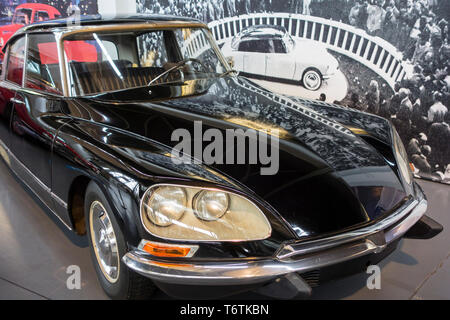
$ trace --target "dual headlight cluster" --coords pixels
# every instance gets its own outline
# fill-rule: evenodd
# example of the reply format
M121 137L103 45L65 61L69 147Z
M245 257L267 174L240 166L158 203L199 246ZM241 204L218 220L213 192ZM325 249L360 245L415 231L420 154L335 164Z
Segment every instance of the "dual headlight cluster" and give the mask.
M141 219L147 231L158 237L173 240L196 241L239 241L260 240L269 237L271 233L271 227L266 217L257 206L247 199L239 195L221 190L177 185L154 185L146 191L141 202Z

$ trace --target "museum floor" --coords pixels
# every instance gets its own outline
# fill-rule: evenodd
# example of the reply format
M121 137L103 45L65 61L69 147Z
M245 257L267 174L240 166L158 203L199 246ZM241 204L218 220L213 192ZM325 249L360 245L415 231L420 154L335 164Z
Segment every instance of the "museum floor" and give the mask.
M6 167L4 163L0 161L0 299L107 299L98 282L90 259L86 238L70 235L58 220L39 206ZM312 299L450 299L450 186L424 181L419 181L428 197L429 205L428 215L444 225L444 231L433 239L427 241L406 239L401 241L397 250L380 264L381 270L381 290L370 290L366 288L367 274L363 273L327 284L314 290ZM67 275L66 270L69 265L77 265L81 268L82 286L81 290L68 290L66 286ZM256 298L265 298L253 293L246 293L231 298L237 299ZM168 299L166 295L158 291L154 298L159 299Z

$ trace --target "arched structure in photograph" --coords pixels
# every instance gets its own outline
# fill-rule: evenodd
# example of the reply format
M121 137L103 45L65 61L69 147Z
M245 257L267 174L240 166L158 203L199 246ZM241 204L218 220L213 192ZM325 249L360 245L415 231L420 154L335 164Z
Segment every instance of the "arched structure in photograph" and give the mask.
M403 61L403 55L391 44L381 38L368 35L365 31L346 24L313 16L297 14L281 13L256 13L252 14L226 18L208 23L217 42L221 44L232 38L242 30L253 25L275 25L284 26L288 32L293 37L315 41L321 43L326 47L339 53L347 56L367 66L381 77L393 88L395 83L401 80L411 72L412 66Z

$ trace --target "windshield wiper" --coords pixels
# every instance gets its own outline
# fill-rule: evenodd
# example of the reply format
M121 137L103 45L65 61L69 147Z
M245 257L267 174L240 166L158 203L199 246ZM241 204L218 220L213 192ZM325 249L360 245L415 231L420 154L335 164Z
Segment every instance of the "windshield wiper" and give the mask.
M179 62L174 66L168 69L160 74L149 82L147 86L151 86L154 82L168 74L173 71L178 69L183 66L187 63L193 61L191 62L196 62L202 65L203 67L203 63L197 59L191 58L187 58Z
M239 72L239 71L232 69L227 71L226 71L220 74L219 77L220 78L224 77L232 73L238 74Z

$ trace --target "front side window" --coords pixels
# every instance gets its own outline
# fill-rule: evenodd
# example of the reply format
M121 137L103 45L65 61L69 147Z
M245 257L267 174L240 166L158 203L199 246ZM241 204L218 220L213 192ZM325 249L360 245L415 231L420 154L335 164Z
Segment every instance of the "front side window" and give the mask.
M28 55L26 65L26 72L25 87L57 94L62 94L62 88L58 52L55 37L53 34L30 34L28 40L29 40L28 49Z
M277 48L275 47L274 40L270 39L257 39L253 40L245 40L240 43L238 51L261 53L283 53L281 52L276 52Z
M229 70L220 54L216 51L207 30L202 28L172 28L164 30L150 30L138 31L134 30L104 31L98 33L88 32L78 33L64 38L64 50L68 66L72 96L89 95L128 89L152 85L178 83L185 81L213 77ZM172 72L164 73L173 67Z
M256 52L265 53L267 49L267 40L244 40L239 44L238 51L247 52Z
M25 45L26 41L24 35L9 46L8 62L7 69L7 77L6 75L7 80L22 86L25 52Z
M34 22L40 22L45 21L50 19L49 14L45 11L36 11L35 18L34 17Z
M31 23L32 17L32 10L30 9L17 9L14 16L12 23L13 24L20 24L27 25Z
M274 39L273 42L275 53L287 53L286 47L285 46L283 40L279 39Z

